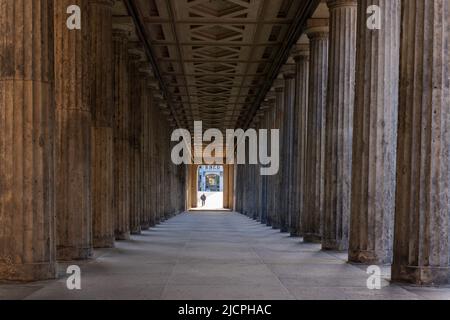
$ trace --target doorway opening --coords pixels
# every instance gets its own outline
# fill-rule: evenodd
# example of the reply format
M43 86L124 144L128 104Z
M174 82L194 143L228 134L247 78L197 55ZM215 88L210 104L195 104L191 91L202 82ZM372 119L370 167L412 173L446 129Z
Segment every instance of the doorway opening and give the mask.
M224 167L220 165L202 165L198 167L197 178L197 208L202 209L215 210L224 208Z
M207 210L229 211L234 209L234 204L235 200L234 195L234 190L235 170L234 165L202 165L195 164L187 166L188 179L186 181L186 196L187 202L186 206L188 210ZM204 208L202 206L202 202L201 198L204 193L206 197Z

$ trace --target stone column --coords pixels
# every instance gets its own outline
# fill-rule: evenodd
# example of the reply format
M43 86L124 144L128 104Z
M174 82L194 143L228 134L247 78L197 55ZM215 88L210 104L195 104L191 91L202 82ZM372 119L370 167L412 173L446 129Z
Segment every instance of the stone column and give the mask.
M280 159L280 169L278 173L275 177L275 186L273 196L273 202L274 206L272 224L272 228L277 229L281 229L281 225L286 225L286 218L284 214L284 209L285 205L283 201L280 201L281 197L282 187L283 165L282 159ZM280 129L280 140L284 133L281 131L284 108L284 81L280 79L281 80L276 80L274 85L275 89L275 103L274 114L275 112L274 125L275 129ZM280 152L282 152L283 145L283 141L280 141Z
M326 118L325 167L324 175L325 179L323 232L322 247L326 250L348 250L348 235L351 200L351 180L352 158L353 123L355 72L357 0L327 0L330 11L330 41L328 91L327 97Z
M295 47L293 54L296 64L295 95L294 138L294 159L293 163L294 169L293 173L295 189L296 190L293 210L291 218L291 232L292 236L300 236L301 232L301 217L304 210L305 191L304 187L306 164L306 159L307 151L306 146L308 115L309 58L310 49L308 44L302 44Z
M274 222L274 217L275 209L274 203L275 183L277 179L278 174L276 175L267 176L268 183L267 192L268 193L267 198L267 217L266 226L272 226ZM275 95L272 91L268 94L267 98L269 109L267 113L268 121L268 129L272 130L276 129L275 124ZM269 141L269 146L268 150L271 154L272 150L272 146ZM241 185L238 182L236 186Z
M145 106L146 122L143 129L145 130L145 141L146 151L145 160L146 180L145 185L146 189L145 196L145 214L148 218L148 227L153 227L155 224L153 215L152 182L152 159L151 155L152 149L152 129L151 129L153 97L152 96L152 90L149 83L153 80L149 76L146 83L147 99L147 105Z
M281 188L282 201L285 203L284 208L284 212L285 218L284 223L281 227L281 232L291 232L290 228L293 208L293 201L295 193L293 183L293 162L294 144L293 146L294 136L293 132L294 124L295 85L295 81L296 71L295 64L287 64L283 67L282 71L285 83L284 98L284 117L283 122L284 132L283 147L282 154L283 168L282 172L283 176L283 184Z
M115 29L113 34L114 48L114 147L114 200L115 236L115 240L128 240L130 237L130 210L130 194L129 185L130 181L129 164L130 145L129 140L129 102L128 69L128 43L129 31Z
M141 65L140 74L141 100L141 129L140 136L141 172L141 217L140 222L141 226L141 230L148 230L150 227L150 209L148 206L148 201L149 197L148 192L149 185L148 184L148 131L149 124L148 123L149 107L148 84L148 80L149 74L145 72L144 68L148 68L149 64L145 63Z
M329 35L328 19L316 19L308 21L307 34L310 40L310 63L308 104L306 132L306 153L305 176L302 187L305 193L302 214L302 233L305 242L320 242L322 235L322 219L324 196L324 169L325 131L326 123L325 114L327 90Z
M450 40L450 0L411 0L402 2L402 28L400 70L400 85L396 204L394 246L394 256L392 270L392 281L407 282L422 285L435 285L449 283L449 236L450 126L450 54L449 50Z
M53 29L53 0L0 0L0 168L0 279L19 281L31 281L55 278L56 274L55 268L54 189L54 115Z
M158 139L159 150L158 154L159 176L158 190L159 208L159 218L161 222L166 220L165 212L166 206L166 195L164 191L166 186L165 183L165 165L166 157L164 147L165 142L163 137L161 133L164 129L164 122L161 112L158 108Z
M89 258L92 253L92 221L90 168L91 164L91 115L89 95L89 84L86 80L89 76L89 68L88 59L89 51L88 0L62 0L55 2L54 14L55 20L54 28L55 40L55 90L56 112L55 143L55 193L57 260L76 260ZM66 26L67 16L67 8L72 4L77 5L81 8L82 20L81 30L69 30Z
M401 0L358 0L358 22L354 124L351 219L350 226L349 253L349 261L359 263L377 264L390 263L392 258L392 239L395 204L397 131L398 117L398 90L399 74L400 18ZM367 8L371 5L378 5L382 11L381 30L370 30L367 26Z
M161 165L160 167L161 160L160 137L159 113L158 106L160 102L162 97L155 88L154 95L154 105L152 109L153 119L152 124L154 141L153 139L153 164L154 180L153 178L155 188L154 192L155 198L155 206L153 210L155 218L155 223L158 224L162 221L161 214L161 201L162 203L161 194Z
M261 176L261 197L260 201L261 215L261 224L267 224L268 218L268 211L269 205L268 196L269 198L268 186L269 176ZM261 123L261 129L269 130L270 128L269 119L269 115L267 111L268 107L267 105L263 105L264 112L263 119ZM268 143L268 155L271 152L270 139L266 142ZM229 184L233 183L230 180L231 175L228 174L227 180ZM232 194L232 190L229 185L228 189L230 190L228 197ZM229 199L227 203L230 203Z
M92 179L93 215L93 227L94 247L99 248L114 247L114 231L113 202L114 185L113 170L113 102L112 55L113 51L112 44L112 0L89 0L90 8L90 21L91 43L90 50L91 70L91 104L93 121L92 134L92 170L91 175Z
M141 173L140 144L140 136L142 125L141 87L139 84L139 63L142 56L138 55L130 54L129 73L129 93L130 107L129 112L130 116L129 120L130 136L130 188L130 230L131 234L141 234L141 215L142 211L141 200Z
M151 204L150 202L151 214L151 226L155 226L159 221L159 217L157 217L157 205L158 201L157 196L157 177L156 156L157 158L156 149L156 140L157 136L156 125L156 100L154 94L157 89L158 91L158 84L155 78L152 77L150 80L150 89L149 96L150 100L149 111L149 124L150 160L150 196Z

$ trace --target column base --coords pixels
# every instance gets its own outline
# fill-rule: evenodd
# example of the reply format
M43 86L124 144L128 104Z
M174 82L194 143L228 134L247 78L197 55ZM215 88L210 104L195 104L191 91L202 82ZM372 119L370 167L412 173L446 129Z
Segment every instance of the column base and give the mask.
M378 265L391 264L392 260L392 252L368 250L349 250L349 254L348 261L351 263L361 264Z
M285 226L284 226L280 228L280 232L283 233L289 233L289 228Z
M140 235L141 233L141 229L140 227L137 227L133 228L130 232L131 235Z
M294 230L296 231L291 231L291 236L296 237L303 237L303 233L298 230Z
M267 218L263 216L261 218L261 222L260 220L261 224L267 225Z
M320 235L309 233L305 233L307 234L303 234L303 242L306 243L314 243L318 244L322 243L322 237Z
M118 241L123 241L130 240L130 232L116 232L115 235L115 240Z
M21 264L13 264L2 262L0 262L0 280L12 281L27 282L46 280L55 279L57 278L56 263L54 262L37 263Z
M429 286L450 284L450 267L427 267L405 266L398 265L394 264L392 267L392 274L391 281L394 282L407 283L411 284Z
M327 251L347 251L348 249L348 242L345 241L331 240L322 239L322 250Z
M108 236L104 237L94 237L93 242L94 249L95 248L113 248L115 247L114 243L115 239L115 236Z
M59 246L58 245L56 253L57 251L56 257L58 261L64 261L85 260L89 259L93 256L92 248L65 247Z
M297 228L291 228L290 231L291 236L294 237L301 237L302 235L299 229Z
M149 230L150 228L150 223L145 223L141 224L141 230Z

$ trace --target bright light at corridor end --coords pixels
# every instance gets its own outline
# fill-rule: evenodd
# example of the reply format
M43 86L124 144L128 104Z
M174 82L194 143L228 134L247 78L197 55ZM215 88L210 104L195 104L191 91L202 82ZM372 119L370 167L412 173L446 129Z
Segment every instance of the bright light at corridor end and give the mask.
M254 165L261 165L260 174L264 176L276 175L279 170L279 138L280 134L278 129L259 129L258 131L254 129L249 129L245 131L242 129L226 129L225 138L221 130L213 128L206 130L203 134L203 124L201 120L194 122L194 138L188 129L177 129L173 131L171 138L171 142L179 142L172 149L171 158L173 163L177 165L188 164L196 164L219 165L225 164ZM192 150L192 141L194 141L194 147ZM204 148L205 142L209 143Z

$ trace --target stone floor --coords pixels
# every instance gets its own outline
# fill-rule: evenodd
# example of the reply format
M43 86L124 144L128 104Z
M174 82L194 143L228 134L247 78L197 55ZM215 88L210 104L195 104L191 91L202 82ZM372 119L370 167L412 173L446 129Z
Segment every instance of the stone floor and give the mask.
M65 266L60 266L62 278L58 280L26 284L0 284L0 299L187 299L375 299L450 299L450 288L423 288L393 285L388 286L389 269L385 268L381 290L369 290L366 286L367 275L364 268L347 264L345 254L321 252L318 245L301 243L300 239L289 237L238 214L227 212L196 212L181 215L129 241L117 243L116 249L96 251L96 258L80 265L82 272L82 291L69 291L66 287Z

